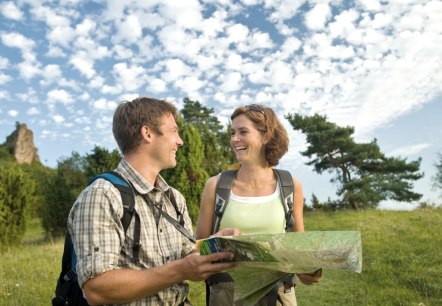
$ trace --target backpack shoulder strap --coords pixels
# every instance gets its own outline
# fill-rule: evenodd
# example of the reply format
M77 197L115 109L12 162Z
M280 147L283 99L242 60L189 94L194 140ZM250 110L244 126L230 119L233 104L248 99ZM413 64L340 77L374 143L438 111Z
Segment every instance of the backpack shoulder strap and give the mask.
M281 197L283 204L285 213L286 221L286 231L289 232L293 230L293 212L294 194L295 190L292 177L289 171L284 170L280 169L273 169L278 179L281 191Z
M139 249L141 248L140 239L141 225L140 218L138 214L135 209L135 198L134 191L132 186L122 175L115 171L108 171L99 174L91 179L88 184L89 185L99 178L104 179L110 182L119 190L121 197L123 205L123 216L121 220L124 230L126 233L133 217L135 217L134 236L134 245L132 246L134 254L134 259L137 263L139 260Z
M220 223L222 217L229 200L232 184L238 170L227 170L222 172L219 179L217 183L215 195L215 209L214 213L212 233L214 233L218 231Z

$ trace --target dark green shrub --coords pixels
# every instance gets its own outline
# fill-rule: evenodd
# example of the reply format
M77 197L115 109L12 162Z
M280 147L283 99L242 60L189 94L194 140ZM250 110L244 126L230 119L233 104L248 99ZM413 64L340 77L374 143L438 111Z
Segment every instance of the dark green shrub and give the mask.
M22 170L20 166L13 162L2 161L0 164L0 244L1 246L16 244L20 243L26 228L26 218L27 208L35 202L35 182Z
M58 167L56 172L47 176L43 185L43 189L46 196L42 208L42 224L46 234L50 237L59 237L65 235L67 228L67 220L69 212L74 202L81 191L87 185L87 179L83 171L82 157L77 153L73 153L72 157L63 159L58 162Z

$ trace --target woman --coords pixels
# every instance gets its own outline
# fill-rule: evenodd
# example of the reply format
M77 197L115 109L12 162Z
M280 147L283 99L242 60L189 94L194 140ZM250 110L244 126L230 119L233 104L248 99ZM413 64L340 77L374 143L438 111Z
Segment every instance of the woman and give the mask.
M288 151L288 134L272 109L261 105L253 104L237 108L231 116L232 123L230 144L237 158L241 165L233 182L229 202L220 222L220 229L227 227L239 228L242 234L255 234L262 233L275 234L284 232L286 223L278 182L272 167L278 165L280 158ZM199 218L196 233L198 239L206 238L212 235L216 187L220 173L207 181L202 197ZM229 281L224 280L216 281L210 287L210 293L209 306L223 305L233 306L233 282ZM299 180L293 178L294 190L295 188L293 211L293 231L304 232L303 215L303 197L301 184ZM277 305L296 305L295 289L281 283L278 292L278 300ZM303 274L297 276L304 284L312 284L319 281L320 275L308 274ZM265 297L256 305L267 305L267 297Z

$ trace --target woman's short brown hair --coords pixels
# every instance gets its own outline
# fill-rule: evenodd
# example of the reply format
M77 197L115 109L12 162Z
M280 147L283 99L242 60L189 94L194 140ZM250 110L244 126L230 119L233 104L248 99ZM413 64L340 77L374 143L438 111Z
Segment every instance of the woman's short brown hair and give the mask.
M263 134L265 143L264 150L265 159L270 166L275 166L279 164L279 161L288 150L289 139L287 131L277 117L275 113L271 108L262 105L254 104L243 106L235 109L231 116L231 120L240 115L244 115L253 122L256 128Z
M141 139L141 129L143 126L147 126L151 128L157 133L161 134L160 127L160 118L165 114L171 114L177 122L178 118L177 108L170 102L147 97L140 97L130 101L125 101L118 106L113 117L113 135L122 153L125 154L129 153L136 149L140 143Z

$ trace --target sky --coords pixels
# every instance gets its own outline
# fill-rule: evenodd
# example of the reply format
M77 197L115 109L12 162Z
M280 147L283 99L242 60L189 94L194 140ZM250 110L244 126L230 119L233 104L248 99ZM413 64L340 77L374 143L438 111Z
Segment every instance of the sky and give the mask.
M40 159L45 166L56 167L59 158L71 156L72 152L90 153L95 145L113 150L117 148L111 130L113 112L119 103L143 96L167 99L181 109L186 96L212 109L222 123L227 124L233 108L252 103L263 104L273 108L289 132L291 146L278 167L287 169L302 182L305 199L309 202L313 193L322 201L336 198L336 186L330 183L331 173L317 174L300 153L306 148L305 136L292 128L284 116L296 113L307 116L317 113L340 126L355 127L355 142L368 142L376 138L380 148L387 156L401 157L411 161L422 158L421 169L425 177L415 183L414 191L423 194L422 200L441 203L440 192L431 189L442 141L442 1L428 0L360 1L326 0L303 1L299 0L208 0L204 1L190 0L122 0L96 1L66 0L55 1L33 0L1 1L0 5L0 144L14 131L16 122L25 123L33 132ZM384 209L411 209L418 205L385 201L379 207Z

